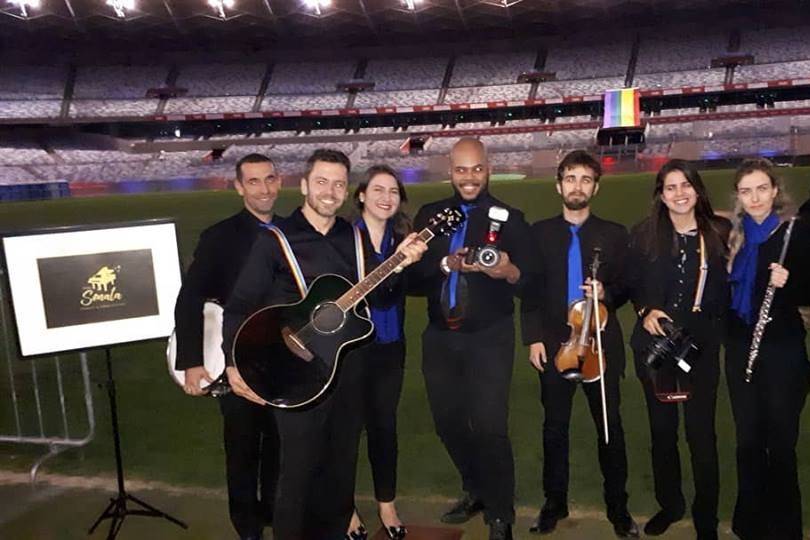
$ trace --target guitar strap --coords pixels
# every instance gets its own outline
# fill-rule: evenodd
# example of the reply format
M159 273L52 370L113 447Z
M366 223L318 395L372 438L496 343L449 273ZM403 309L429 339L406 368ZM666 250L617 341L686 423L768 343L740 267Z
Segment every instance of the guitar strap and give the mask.
M353 227L355 245L356 265L358 277L358 282L363 280L366 274L365 269L365 257L363 245L362 235L359 227L355 225Z
M699 236L699 241L700 251L699 249L700 262L698 280L692 311L693 312L701 312L702 301L704 294L708 271L708 266L705 240L704 236L701 232Z
M308 290L308 285L292 248L285 234L279 228L274 225L267 225L265 228L276 236L278 242L287 262L302 298L304 298ZM365 260L362 236L358 227L353 226L354 241L355 247L356 266L358 277L358 282L365 278Z
M274 225L267 225L265 228L276 236L282 251L286 259L302 298L306 297L308 287L306 280L294 253L285 234L279 228Z

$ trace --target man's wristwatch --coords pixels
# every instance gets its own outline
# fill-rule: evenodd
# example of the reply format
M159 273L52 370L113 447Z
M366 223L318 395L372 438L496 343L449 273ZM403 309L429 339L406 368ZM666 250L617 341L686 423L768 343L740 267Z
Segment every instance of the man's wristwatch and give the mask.
M440 264L440 268L445 275L449 275L452 271L448 263L448 256L445 256L441 259Z

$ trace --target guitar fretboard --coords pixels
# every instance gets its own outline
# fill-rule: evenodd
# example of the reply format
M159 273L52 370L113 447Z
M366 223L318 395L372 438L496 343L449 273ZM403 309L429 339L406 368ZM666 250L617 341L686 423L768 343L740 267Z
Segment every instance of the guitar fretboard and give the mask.
M364 298L375 288L395 271L406 258L403 253L397 252L383 262L356 285L339 298L335 303L345 312L352 308ZM418 239L427 243L436 235L428 228L421 231L417 236Z

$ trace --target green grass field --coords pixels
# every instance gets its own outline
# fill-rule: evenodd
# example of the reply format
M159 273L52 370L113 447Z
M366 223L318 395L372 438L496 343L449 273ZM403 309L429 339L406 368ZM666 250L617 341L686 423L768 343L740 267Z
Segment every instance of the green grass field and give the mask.
M162 341L114 348L113 355L119 398L125 468L129 476L187 486L220 487L224 485L221 423L215 400L186 397L167 377ZM187 266L201 229L239 209L241 200L232 192L190 192L0 204L0 230L15 230L54 225L115 222L169 216L177 221L182 261ZM407 324L409 347L405 385L399 412L400 460L400 494L411 496L434 495L455 496L459 491L459 480L433 429L420 370L420 334L426 319L424 300L408 299ZM511 398L511 434L516 458L517 504L535 506L542 502L540 485L542 409L540 405L537 375L526 360L526 349L517 347ZM640 386L630 366L623 384L622 409L628 447L630 508L633 513L651 515L656 509L652 486L647 418ZM601 480L597 464L594 428L582 398L577 397L572 424L570 499L579 508L601 509ZM605 177L594 207L599 215L631 226L648 212L653 177L649 173ZM112 474L114 467L106 397L102 388L95 388L96 415L99 428L95 440L82 450L66 452L48 463L45 470L78 475ZM559 213L559 199L550 178L531 180L501 180L491 189L496 196L524 210L530 222ZM735 492L734 435L725 382L720 383L717 424L721 465L721 519L729 519ZM0 469L25 470L41 449L0 444ZM704 176L717 209L728 209L731 203L730 171L709 171ZM451 190L446 184L408 186L411 212L424 203L447 195ZM784 169L787 190L802 202L810 190L810 169ZM806 500L810 497L810 432L804 428L799 443L800 473ZM9 403L7 376L0 374L0 433L13 433L14 427ZM296 189L285 189L276 207L280 214L286 214L301 201ZM358 493L370 495L371 484L367 460L360 459ZM96 382L104 380L103 356L97 352L91 354L91 375ZM686 496L692 494L688 451L683 451ZM626 336L632 327L632 312L625 307L620 314ZM74 386L79 377L74 355L62 359L69 364ZM24 420L27 427L37 430L30 413ZM32 397L22 396L23 406L32 407ZM55 410L56 403L43 403L46 410ZM810 521L810 511L805 510L805 522Z

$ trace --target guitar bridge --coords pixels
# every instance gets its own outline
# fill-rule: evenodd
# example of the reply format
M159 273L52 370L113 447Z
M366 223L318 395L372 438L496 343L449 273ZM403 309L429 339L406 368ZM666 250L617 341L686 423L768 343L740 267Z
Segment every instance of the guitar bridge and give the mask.
M290 351L298 357L305 361L309 362L314 359L314 356L304 345L291 330L289 327L285 327L280 331L285 344Z

